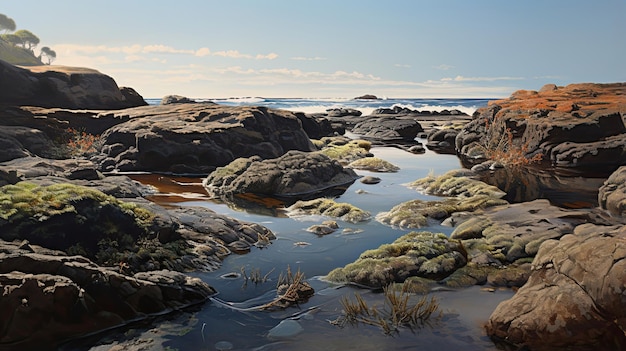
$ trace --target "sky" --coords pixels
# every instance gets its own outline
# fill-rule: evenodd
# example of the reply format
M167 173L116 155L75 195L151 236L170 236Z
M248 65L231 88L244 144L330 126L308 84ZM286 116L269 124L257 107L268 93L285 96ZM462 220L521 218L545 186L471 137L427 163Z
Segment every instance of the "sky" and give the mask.
M196 98L258 97L349 98L365 94L394 98L506 97L518 89L536 90L549 83L560 85L585 82L625 82L626 75L626 0L387 0L307 0L176 0L109 0L105 1L65 0L0 0L0 12L15 20L18 29L28 29L42 40L34 52L45 45L58 54L53 64L93 68L114 78L119 86L131 86L145 98L158 98L172 94Z

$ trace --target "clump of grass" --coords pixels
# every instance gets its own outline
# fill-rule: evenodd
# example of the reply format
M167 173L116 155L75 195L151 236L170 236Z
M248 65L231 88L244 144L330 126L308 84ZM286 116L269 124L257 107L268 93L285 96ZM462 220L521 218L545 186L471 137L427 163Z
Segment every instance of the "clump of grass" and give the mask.
M331 199L325 198L321 198L317 199L304 201L300 200L288 208L288 210L291 215L296 215L301 213L308 214L317 214L341 219L348 222L354 223L366 221L371 218L371 213L363 210L357 207L347 203L339 203Z
M512 130L504 125L496 123L496 117L493 122L486 118L484 120L484 133L481 145L478 146L483 152L486 158L501 163L504 167L517 168L540 162L543 158L543 153L538 153L532 156L528 154L528 143L515 142Z
M274 271L274 267L266 274L262 275L260 268L252 269L250 270L250 274L247 273L245 266L242 266L240 270L244 281L242 288L246 288L249 281L256 285L260 284L265 283L269 280L269 275Z
M380 327L386 335L390 335L399 332L401 327L407 327L412 329L421 327L427 324L439 309L439 305L435 297L430 297L424 296L416 302L413 302L413 296L403 285L402 289L398 291L388 286L383 289L384 299L384 303L382 307L368 305L368 304L359 293L355 293L355 301L345 296L341 298L341 302L343 309L343 315L330 323L342 327L349 325L356 326L361 323ZM440 311L438 317L442 315Z

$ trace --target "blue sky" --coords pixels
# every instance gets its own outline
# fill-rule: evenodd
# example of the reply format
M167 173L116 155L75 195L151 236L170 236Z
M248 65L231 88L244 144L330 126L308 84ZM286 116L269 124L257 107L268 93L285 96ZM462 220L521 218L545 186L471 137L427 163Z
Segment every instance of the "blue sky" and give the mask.
M40 46L50 46L58 55L54 64L94 68L113 77L120 86L131 86L144 96L158 98L170 94L211 98L239 96L286 97L352 97L366 93L389 97L504 97L519 89L537 90L547 83L562 85L581 82L626 82L626 0L524 0L402 0L388 1L350 0L318 1L280 0L163 1L118 0L96 1L72 0L2 0L0 12L14 19L19 29L29 29L41 39Z

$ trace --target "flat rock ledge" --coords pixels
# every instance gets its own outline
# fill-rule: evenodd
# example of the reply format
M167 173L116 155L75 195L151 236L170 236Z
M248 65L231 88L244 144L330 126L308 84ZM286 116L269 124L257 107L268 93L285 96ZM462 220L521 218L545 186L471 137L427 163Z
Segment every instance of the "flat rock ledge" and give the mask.
M58 252L23 243L11 243L0 240L0 284L3 288L3 293L0 297L0 350L35 349L50 349L71 338L75 338L187 307L203 302L216 292L199 279L176 272L163 270L129 276L118 273L114 268L102 267L81 256L65 256Z
M623 350L626 346L626 301L626 288L626 226L599 226L591 224L584 224L577 227L572 234L563 236L560 240L549 240L541 246L532 264L532 273L528 281L511 299L501 303L492 314L486 326L487 333L494 339L518 348L537 350L572 349L579 350Z

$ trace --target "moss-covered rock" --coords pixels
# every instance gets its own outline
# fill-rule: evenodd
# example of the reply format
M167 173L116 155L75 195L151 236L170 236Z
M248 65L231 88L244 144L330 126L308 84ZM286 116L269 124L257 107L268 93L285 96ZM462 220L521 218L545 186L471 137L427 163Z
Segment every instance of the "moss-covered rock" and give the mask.
M376 249L366 251L354 262L330 272L326 278L331 281L338 282L350 282L371 287L384 287L392 283L400 283L411 277L419 277L434 280L439 280L444 278L467 263L467 254L460 241L453 240L440 233L436 234L428 232L411 232L399 238L390 244L385 244Z
M405 228L420 228L427 225L429 219L440 221L450 216L453 212L472 211L489 207L508 204L505 200L484 195L476 195L468 198L450 198L440 201L426 201L417 199L408 201L395 206L389 211L380 213L375 217L379 222L396 227Z
M473 172L465 170L452 170L440 176L429 176L415 181L409 184L409 187L424 191L427 194L439 196L470 197L477 195L486 195L495 198L501 198L507 194L495 186L493 186L485 183L479 180L472 178L474 176Z
M7 185L0 188L0 238L8 241L25 239L31 242L51 249L66 250L71 248L90 257L96 257L99 252L114 246L123 247L132 246L141 237L147 237L155 215L145 208L133 203L124 202L91 188L65 183L41 186L26 182L21 182L14 185Z
M369 141L361 140L352 140L346 137L325 137L314 143L321 150L320 152L333 159L338 161L343 164L347 164L356 160L373 156L369 151L371 147L371 143Z
M375 172L396 172L400 170L400 168L385 160L375 157L367 157L354 161L347 165L348 168L350 168Z
M347 222L356 223L369 220L372 217L370 213L348 203L340 203L328 198L319 198L314 200L302 201L298 201L288 208L289 213L292 217L301 214L314 214L327 216L341 219Z

